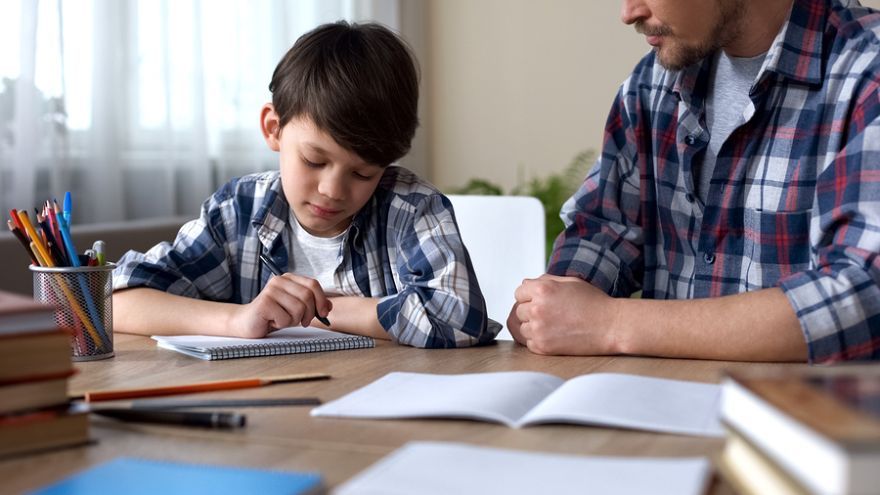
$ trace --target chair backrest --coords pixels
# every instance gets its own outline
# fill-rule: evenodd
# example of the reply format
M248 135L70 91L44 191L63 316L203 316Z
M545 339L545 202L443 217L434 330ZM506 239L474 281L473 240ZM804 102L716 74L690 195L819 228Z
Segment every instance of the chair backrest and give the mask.
M545 250L545 219L543 205L535 197L517 196L447 195L453 206L463 242L467 248L487 304L489 317L505 326L497 338L509 340L513 339L506 327L506 320L514 302L514 292L524 279L537 277L544 273L546 259Z

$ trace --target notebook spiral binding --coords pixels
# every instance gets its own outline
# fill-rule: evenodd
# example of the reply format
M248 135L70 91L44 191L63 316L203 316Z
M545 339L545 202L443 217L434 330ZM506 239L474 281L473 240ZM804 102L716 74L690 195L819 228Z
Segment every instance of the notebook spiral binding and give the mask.
M315 339L284 344L275 343L269 344L252 344L221 348L211 350L212 359L231 359L235 358L269 356L275 355L357 349L374 347L375 343L373 339L361 336L351 336L344 338L322 339Z

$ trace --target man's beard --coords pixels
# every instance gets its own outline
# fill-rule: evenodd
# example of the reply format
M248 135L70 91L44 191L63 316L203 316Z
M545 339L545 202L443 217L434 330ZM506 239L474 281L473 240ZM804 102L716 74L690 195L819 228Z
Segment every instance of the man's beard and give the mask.
M745 9L743 2L739 0L723 0L719 2L720 14L707 39L695 44L685 44L677 41L671 29L665 25L655 28L648 28L643 21L638 21L635 25L636 32L649 36L662 36L666 38L663 46L655 48L657 59L662 66L668 70L677 71L699 62L728 44L740 35L743 16Z

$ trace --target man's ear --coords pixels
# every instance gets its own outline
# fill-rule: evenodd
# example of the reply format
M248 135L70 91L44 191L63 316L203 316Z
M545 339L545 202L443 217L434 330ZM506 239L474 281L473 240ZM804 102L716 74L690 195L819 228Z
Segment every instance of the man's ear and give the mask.
M274 106L270 103L265 103L261 109L261 116L260 120L262 133L266 142L270 149L276 152L280 151L280 137L281 131L280 118L275 111Z

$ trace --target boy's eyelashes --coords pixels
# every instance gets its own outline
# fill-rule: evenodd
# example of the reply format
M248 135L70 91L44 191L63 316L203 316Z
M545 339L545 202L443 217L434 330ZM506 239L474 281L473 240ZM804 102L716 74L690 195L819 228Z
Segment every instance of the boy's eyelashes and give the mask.
M319 169L327 164L324 162L314 162L305 158L306 157L300 157L305 166L309 168ZM373 177L372 175L367 175L357 171L352 172L355 178L365 181L370 181Z
M325 165L325 163L321 162L314 162L304 158L302 160L305 165L310 168L319 168Z

